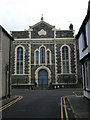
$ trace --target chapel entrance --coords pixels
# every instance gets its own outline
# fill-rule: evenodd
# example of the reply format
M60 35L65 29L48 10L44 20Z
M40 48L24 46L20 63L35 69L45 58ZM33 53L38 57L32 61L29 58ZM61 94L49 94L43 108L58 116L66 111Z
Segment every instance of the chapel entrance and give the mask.
M48 72L45 70L43 69L39 71L38 76L38 85L39 87L43 87L48 86Z

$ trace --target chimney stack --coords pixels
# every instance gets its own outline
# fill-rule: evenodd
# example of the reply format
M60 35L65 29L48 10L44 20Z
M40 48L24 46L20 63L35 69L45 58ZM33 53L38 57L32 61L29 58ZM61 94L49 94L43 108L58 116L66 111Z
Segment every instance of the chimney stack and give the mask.
M70 24L69 26L69 30L73 30L73 24Z

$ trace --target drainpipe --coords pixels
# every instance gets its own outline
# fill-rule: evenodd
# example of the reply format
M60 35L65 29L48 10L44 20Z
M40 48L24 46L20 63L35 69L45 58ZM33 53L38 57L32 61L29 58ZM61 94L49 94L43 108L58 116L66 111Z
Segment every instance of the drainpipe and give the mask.
M9 92L8 96L10 99L11 95L11 69L10 71L11 65L11 39L10 42L9 49L10 47L9 52Z

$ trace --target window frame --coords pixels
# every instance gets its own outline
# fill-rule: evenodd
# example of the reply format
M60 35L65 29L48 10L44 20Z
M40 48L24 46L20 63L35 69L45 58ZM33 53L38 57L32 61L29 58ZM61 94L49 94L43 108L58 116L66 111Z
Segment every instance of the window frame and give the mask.
M34 64L37 65L39 64L39 50L37 48L34 53ZM37 55L37 51L38 53L38 58ZM37 57L38 59L38 64L37 61Z
M45 61L46 55L46 51L44 46L43 45L40 49L40 64L45 64L47 62Z
M50 52L51 51L47 50L47 65L50 64ZM48 55L48 53L49 53L49 54Z
M89 90L90 92L90 81L89 83L90 73L89 75L90 71L90 61L85 61L83 65L84 65L84 76L85 86L86 90Z
M82 49L83 47L82 52L88 47L87 42L86 32L86 28L84 27L82 34Z
M50 49L45 49L47 48L43 45L42 44L39 48L39 49L34 50L34 65L46 65L51 65L51 53ZM44 48L45 53L44 56L44 61L46 61L42 63L41 60L41 56L42 58L41 53L41 48ZM36 61L36 54L37 50L39 53L39 63L37 64ZM50 60L49 64L47 62L47 51L49 51L49 60Z
M60 49L60 54L61 54L61 74L71 74L71 55L70 55L70 46L69 46L65 44L65 45L62 45ZM68 48L68 60L65 61L65 60L63 61L63 51L62 51L64 47L67 47ZM65 68L65 72L64 72L64 65L63 65L63 62L65 62L65 64L66 64L67 61L68 61L68 66L69 68L68 68L69 69L67 73L66 70L67 68ZM66 59L66 55L65 55L65 59ZM66 67L67 65L65 65ZM66 54L66 53L65 53Z
M20 45L16 47L15 50L15 72L14 73L18 75L21 75L25 74L25 48L21 45ZM17 50L20 48L22 48L23 52L23 53L22 57L23 55L22 59L23 58L22 62L20 60L18 63L19 63L19 67L20 67L20 61L22 63L22 66L23 66L22 69L22 73L19 71L18 73L17 70ZM20 55L19 56L20 58Z

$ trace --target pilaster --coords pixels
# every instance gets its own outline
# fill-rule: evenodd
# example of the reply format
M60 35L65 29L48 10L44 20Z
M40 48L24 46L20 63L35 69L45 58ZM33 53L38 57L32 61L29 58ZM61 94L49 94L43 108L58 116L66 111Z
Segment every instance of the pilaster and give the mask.
M77 54L76 43L74 43L74 52L75 62L74 60L75 64L76 76L76 83L78 83L78 79L77 70Z
M29 71L29 84L31 84L31 44L29 44L29 51L28 49L29 57L28 61L29 59L28 63L30 63L28 65L29 69L28 67Z
M56 43L54 44L55 54L55 83L57 83L57 54Z
M31 40L31 31L33 31L31 27L29 27L29 37Z

